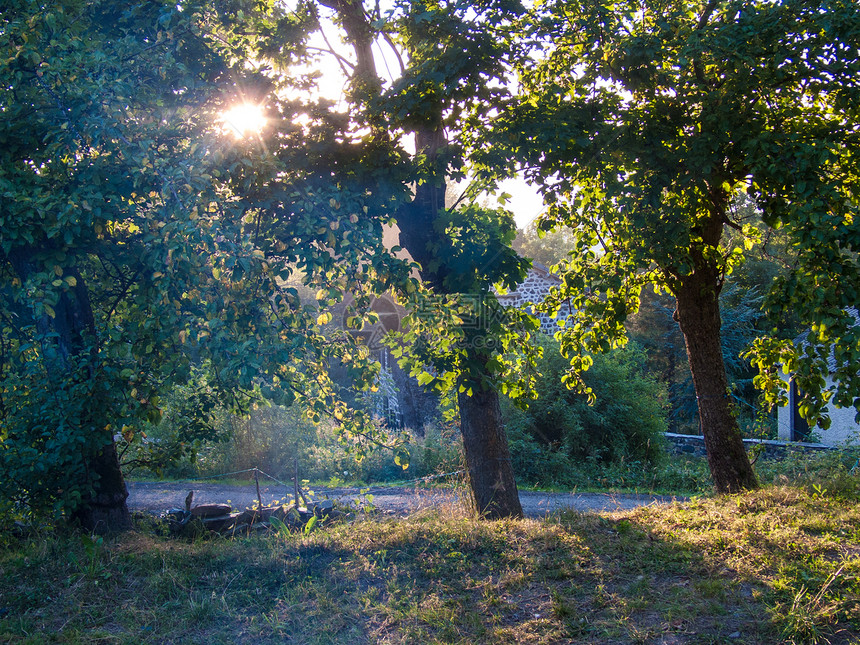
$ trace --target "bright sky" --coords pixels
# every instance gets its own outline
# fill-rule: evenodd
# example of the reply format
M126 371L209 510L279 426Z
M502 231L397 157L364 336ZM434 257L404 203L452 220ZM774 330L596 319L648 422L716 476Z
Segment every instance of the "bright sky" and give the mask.
M502 183L500 190L512 196L506 207L514 213L518 228L524 228L543 211L543 201L534 189L521 179L511 179ZM320 94L334 100L343 99L345 83L342 71L332 55L321 55L319 62L314 68L323 74L319 80ZM396 58L387 44L378 42L375 45L377 73L388 82L393 81L400 71L400 66ZM341 44L338 40L338 29L323 18L322 23L328 42L319 35L315 35L311 45L327 50L329 44L335 48ZM351 58L348 47L343 49L342 55Z
M501 185L501 191L512 195L506 207L513 212L518 228L523 229L531 222L537 218L544 208L542 200L535 189L530 186L521 178L505 180Z
M505 206L514 213L518 228L524 228L540 214L543 209L542 200L534 189L521 179L511 179L501 183L500 190L512 196ZM343 100L346 85L342 70L333 55L322 53L312 69L322 74L318 80L319 95L338 101ZM374 46L377 62L377 71L387 83L393 81L400 71L399 62L387 44L378 42ZM225 117L226 125L236 131L239 136L243 136L249 131L260 128L260 124L246 124L247 120L259 119L259 115L255 115L253 111L241 106ZM330 46L338 48L342 45L339 41L339 30L322 15L321 17L325 38L319 34L313 35L310 45L326 51ZM337 52L347 58L351 58L349 48L343 46L343 51ZM412 142L404 142L409 148Z

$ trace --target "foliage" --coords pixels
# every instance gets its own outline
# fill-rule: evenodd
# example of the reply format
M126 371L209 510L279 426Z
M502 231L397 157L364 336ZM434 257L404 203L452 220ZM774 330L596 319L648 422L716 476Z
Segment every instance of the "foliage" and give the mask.
M516 232L512 213L502 208L478 207L479 197L493 181L472 182L456 201L446 209L445 194L449 182L464 180L470 152L461 133L484 120L510 92L502 82L509 70L510 51L506 37L512 19L522 10L516 2L482 2L399 2L372 22L362 8L341 3L321 2L335 11L334 20L342 27L356 59L350 96L354 118L348 129L370 128L376 145L391 149L390 158L369 160L374 176L368 177L368 185L377 185L380 173L388 176L382 190L399 180L404 191L415 182L413 199L402 204L395 215L402 245L419 264L424 288L414 290L408 299L409 314L402 322L406 334L390 340L393 354L424 385L436 389L462 388L466 391L496 387L513 396L529 396L528 364L534 360L528 341L535 328L534 320L518 311L500 307L492 287L511 289L524 277L529 264L510 247ZM375 70L380 63L359 46L361 40L378 37L395 51L402 68L386 83ZM415 137L417 149L414 155L407 154L403 139ZM363 94L371 87L375 94Z
M856 90L855 59L832 60L832 50L855 56L857 7L849 2L826 3L827 12L799 2L709 5L688 2L606 5L563 1L549 4L534 18L536 37L555 38L552 50L544 57L525 61L522 71L525 90L517 110L499 120L499 128L514 141L522 157L508 155L511 164L520 158L551 204L549 217L540 225L544 230L564 221L571 225L579 243L571 268L582 268L577 283L608 293L635 297L637 286L649 281L672 290L673 270L680 279L692 266L691 254L711 212L704 206L723 189L728 197L749 192L763 211L764 222L786 226L788 235L805 225L807 234L830 240L837 230L850 235L853 181L837 182L831 173L842 171L851 179L849 156L855 154L853 105L848 96ZM764 232L743 214L720 212L718 241L727 245L712 257L726 275ZM615 303L600 308L610 314L599 330L609 332L629 308L613 309ZM809 183L792 184L793 173L810 172ZM585 272L596 263L603 265L603 277ZM628 262L627 279L612 267ZM590 299L581 288L577 303L585 307ZM815 212L837 228L831 230L813 217ZM737 227L733 236L722 236L723 226ZM507 151L502 139L497 142L499 157ZM485 160L500 162L491 152ZM811 148L824 146L820 156ZM810 91L812 101L800 100Z
M775 317L762 309L764 296L779 276L788 274L794 254L784 232L767 229L761 243L748 250L740 263L733 268L720 295L722 353L733 398L737 404L737 413L743 436L776 439L775 417L761 414L764 405L752 383L757 372L743 356L755 339L771 332L782 338L795 338L798 329L795 315ZM671 408L670 424L674 432L699 433L698 408L682 333L673 318L676 305L671 295L655 293L653 286L649 285L642 290L638 311L628 319L627 328L630 338L644 347L648 354L648 368L668 386ZM741 199L732 204L737 221L763 226L760 216L749 199ZM730 238L738 236L736 229L726 227L725 235Z
M230 207L212 214L209 205L224 203L212 179L214 155L202 143L217 100L218 80L228 69L194 26L204 18L202 7L189 5L185 12L161 3L120 11L106 3L64 3L44 10L23 2L3 13L3 49L14 53L3 65L3 269L3 443L4 495L37 508L74 509L88 492L87 457L110 443L114 432L132 439L142 419L157 419L160 387L189 377L190 362L182 346L200 339L194 324L215 317L222 285L215 284L208 258L223 235L223 251L248 269L259 264L239 234L241 213ZM186 69L190 57L196 59L191 72Z
M698 434L698 409L695 399L683 335L673 317L675 306L674 299L666 294L656 294L652 286L646 286L642 291L638 311L630 317L627 325L629 337L645 350L648 371L667 388L667 401L670 407L669 424L671 431Z
M173 478L204 478L256 468L283 481L292 481L297 458L301 478L317 482L332 481L366 483L377 481L399 481L461 470L462 460L460 444L454 427L428 424L422 436L408 431L402 435L396 452L389 449L378 449L358 458L355 450L331 422L311 423L298 407L261 406L253 408L248 416L236 416L223 409L218 410L215 424L221 442L186 443L183 457L169 463L151 462L139 458L140 453L159 452L174 446L177 438L189 439L187 435L176 432L172 419L177 411L168 408L161 423L148 431L149 442L132 448L124 458L126 470L134 476L148 471ZM400 455L407 469L395 462L395 455Z
M492 386L515 398L533 396L532 367L538 353L535 344L528 342L537 329L536 319L515 308L504 307L497 299L492 288L512 289L524 278L528 263L514 252L510 245L516 232L512 214L503 210L467 206L440 217L437 224L445 230L434 251L433 270L444 267L445 295L430 296L418 303L401 322L405 332L389 340L392 355L417 378L419 383L442 392L454 390L461 386L468 389Z
M672 270L684 272L689 263L683 250L696 247L698 231L706 228L708 194L746 190L755 200L768 226L781 227L798 252L796 267L772 288L766 305L778 313L795 311L816 329L816 348L803 350L806 359L798 362L786 340L759 340L752 355L766 374L758 383L776 390L776 364L792 372L797 366L809 399L808 411L814 418L820 409L823 365L835 339L842 338L839 377L845 384L837 398L844 405L853 405L854 371L845 363L856 350L856 332L847 329L853 322L842 310L855 304L857 268L853 257L858 238L855 219L858 197L856 130L859 8L853 2L786 3L724 4L670 3L636 22L636 30L628 36L613 31L590 52L579 50L590 65L580 91L588 93L592 78L609 78L613 84L595 95L608 109L635 119L640 112L659 116L638 129L604 131L581 149L585 156L619 133L622 137L609 144L625 156L608 162L618 177L635 171L642 184L633 191L619 190L623 200L611 207L629 222L607 212L602 237L613 236L613 248L639 268L649 270L650 261L663 269L647 276L672 290ZM741 229L712 250L724 273L730 273L746 250L760 241L763 228L731 219L727 220ZM596 193L582 192L575 203L592 212L599 212L602 192L595 186ZM621 86L635 93L636 101L626 106L613 103L612 95ZM636 233L623 237L645 242L629 252L616 244L622 230ZM622 184L610 183L605 196L611 199ZM652 150L650 156L636 150L634 140ZM608 16L597 10L588 19L598 21ZM575 134L578 148L585 132ZM706 219L689 219L695 211ZM616 21L629 18L616 11Z
M1 66L0 188L3 192L0 277L0 464L2 496L28 508L64 514L87 505L94 490L119 509L124 501L121 479L111 472L115 437L132 444L161 416L161 397L181 386L188 395L179 432L187 446L212 434L215 403L240 411L262 396L286 405L297 400L315 421L330 416L360 451L381 440L364 413L349 414L326 372L332 361L350 363L356 388L373 387L374 361L347 335L323 337L320 310L350 290L366 301L368 293L408 284L410 267L383 248L380 234L398 194L369 195L352 184L332 185L331 158L307 152L330 134L334 116L325 104L300 106L283 97L308 80L274 73L265 63L276 56L281 69L302 58L302 36L313 20L304 8L289 14L266 3L155 2L124 4L68 0L42 7L22 0L6 7L0 19L0 49L10 53ZM269 133L303 143L276 157L258 138L234 139L220 129L220 114L240 96L257 101L268 93L270 115L308 110L312 126L309 134L282 120ZM296 275L317 293L318 307L305 307L289 280Z
M722 492L755 486L726 394L728 382L719 364L719 296L726 279L748 249L761 241L762 228L737 218L731 207L736 196L745 193L754 199L767 226L783 227L799 249L796 269L770 292L768 307L783 310L787 301L814 327L823 349L809 349L800 378L817 401L832 341L843 337L838 377L847 385L837 399L843 404L854 403L856 370L848 364L858 355L857 332L847 330L852 318L842 311L855 303L860 273L856 262L858 183L857 107L860 103L857 70L860 63L860 9L852 1L702 2L691 0L600 2L560 0L539 5L529 20L535 44L547 52L523 58L520 70L523 88L518 102L498 119L485 166L522 164L550 205L542 229L567 225L577 238L560 287L550 302L551 310L571 301L579 319L563 333L563 351L572 358L571 383L582 385L578 375L591 364L588 352L603 351L625 343L625 319L638 309L642 287L649 283L677 298L677 318L686 338L703 419L709 419L702 432L723 449L710 455L716 485ZM757 342L754 351L760 386L778 389L777 364L796 369L789 342ZM739 232L734 238L723 234L727 226ZM813 417L820 408L808 405Z
M843 449L812 452L790 451L784 460L763 460L757 464L757 471L764 482L776 485L791 485L805 488L809 494L844 499L855 499L860 493L860 488L858 459L860 459L860 449L854 447Z
M518 409L508 400L503 410L512 447L515 471L528 481L548 483L565 481L565 469L572 464L590 462L598 464L659 461L664 451L662 435L666 430L664 404L666 392L656 381L644 374L645 356L642 350L632 345L609 354L596 356L594 364L585 377L597 399L591 405L585 395L567 389L560 380L567 367L567 361L560 355L557 342L542 338L543 357L538 364L537 399L526 409Z
M513 245L520 255L550 267L566 259L569 253L574 246L574 238L568 229L564 228L548 231L540 229L537 220L530 222L525 228L519 231Z

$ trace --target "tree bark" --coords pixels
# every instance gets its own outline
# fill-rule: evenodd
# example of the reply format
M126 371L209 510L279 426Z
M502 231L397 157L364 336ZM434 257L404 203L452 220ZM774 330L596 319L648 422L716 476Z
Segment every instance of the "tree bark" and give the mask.
M51 340L43 340L43 358L54 381L58 387L81 378L96 378L92 363L97 357L93 344L96 335L94 314L85 281L75 266L65 269L64 275L75 277L75 286L61 294L56 304L54 317L43 316L35 322L39 333L54 332L54 356L49 355ZM104 435L100 438L92 437L85 446L84 460L87 475L85 481L73 482L83 490L83 496L79 507L72 512L72 516L85 530L103 533L119 532L131 528L131 520L126 501L128 494L112 434L95 428L105 427L99 420L100 412L97 400L85 403L93 412L82 417L92 422L90 432L100 432ZM37 270L32 259L38 255L38 249L27 248L10 251L7 256L13 269L23 283ZM81 356L90 352L91 368L84 373L71 373L71 358Z
M89 498L84 497L81 505L74 511L72 518L88 531L103 534L115 533L131 529L132 525L127 503L128 492L120 465L113 437L108 433L104 438L108 443L89 458L87 463L88 479L93 491Z
M461 428L473 509L479 516L488 519L498 519L508 517L522 517L523 513L513 473L507 438L501 414L498 392L491 389L469 393L462 392L458 394Z
M727 379L720 341L721 320L719 306L718 272L707 266L698 266L693 273L683 278L680 287L675 290L677 309L676 315L684 337L698 403L700 420L710 468L716 489L720 493L733 493L756 488L758 484L747 455L736 419L731 409Z

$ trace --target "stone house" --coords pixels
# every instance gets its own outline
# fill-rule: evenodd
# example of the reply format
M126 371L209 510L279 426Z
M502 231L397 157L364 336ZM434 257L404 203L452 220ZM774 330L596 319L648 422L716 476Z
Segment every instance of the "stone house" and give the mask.
M533 305L542 301L552 287L560 286L561 280L550 272L549 267L534 261L532 266L529 270L524 281L513 291L497 296L500 303L505 306L521 308L534 314ZM556 318L552 318L542 313L537 315L541 324L541 332L551 335L560 329L559 321L565 321L574 313L569 301L561 310Z

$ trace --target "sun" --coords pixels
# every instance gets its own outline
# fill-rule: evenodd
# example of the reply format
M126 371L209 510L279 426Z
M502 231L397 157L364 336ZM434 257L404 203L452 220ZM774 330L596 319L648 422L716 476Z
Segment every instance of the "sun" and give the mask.
M259 134L267 122L262 106L251 103L242 103L231 108L222 114L221 119L225 131L230 133L239 138L243 138L251 134Z

